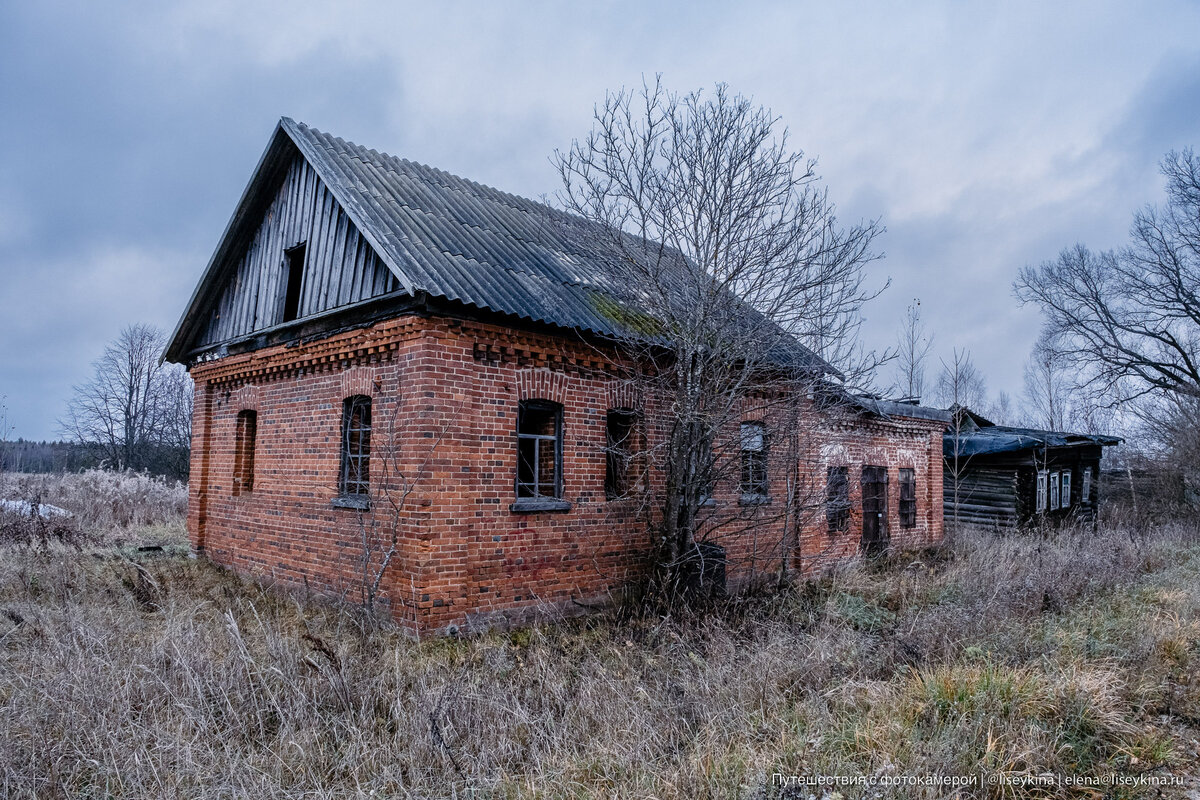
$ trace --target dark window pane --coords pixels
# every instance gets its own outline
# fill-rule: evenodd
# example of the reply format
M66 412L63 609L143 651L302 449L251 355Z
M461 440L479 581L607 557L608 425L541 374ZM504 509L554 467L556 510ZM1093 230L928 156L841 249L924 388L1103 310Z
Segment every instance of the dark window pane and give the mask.
M917 500L915 474L912 468L903 468L899 470L900 491L899 514L902 527L910 528L916 525Z
M850 509L849 494L848 467L842 466L835 466L828 469L826 512L829 533L846 531L849 527L849 513Z
M518 497L541 498L562 498L561 464L562 444L561 406L545 401L524 401L519 405L518 422L518 455L516 493Z
M371 399L360 395L345 399L344 404L342 439L342 469L339 490L342 495L369 495L369 467L371 444Z
M742 494L764 497L767 495L767 454L765 429L762 423L752 422L741 424L741 475L740 486Z
M606 497L610 499L618 498L628 493L631 482L630 476L636 418L633 412L616 410L608 411L606 423L606 468L605 485Z

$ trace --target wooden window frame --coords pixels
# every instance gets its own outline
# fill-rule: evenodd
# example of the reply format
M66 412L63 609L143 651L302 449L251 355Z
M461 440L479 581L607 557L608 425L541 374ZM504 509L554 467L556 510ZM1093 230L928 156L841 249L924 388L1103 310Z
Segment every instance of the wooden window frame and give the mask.
M1092 468L1088 466L1083 472L1081 486L1081 505L1091 505L1091 486L1093 478L1092 472Z
M916 469L908 467L898 468L899 497L898 508L900 527L910 529L916 527L917 513Z
M1052 511L1060 510L1060 492L1059 477L1060 473L1057 471L1049 472L1048 481L1048 509Z
M741 423L739 429L739 443L740 447L739 460L739 490L742 503L760 503L769 499L769 445L766 425L761 421L747 421ZM747 447L747 442L757 439L758 447Z
M844 465L834 465L827 468L826 509L827 532L830 536L850 530L851 514L849 467Z
M1043 470L1039 470L1036 475L1035 486L1036 495L1035 506L1035 513L1043 513L1047 510L1048 500L1048 472Z
M509 508L517 512L544 511L564 511L570 509L570 504L564 500L563 452L564 428L564 410L562 404L544 399L521 400L518 406L516 437L517 441L514 486L515 501ZM554 433L549 435L523 431L529 412L549 413L553 415ZM543 481L540 472L541 448L550 445L554 448L554 474L550 480ZM534 459L530 463L533 470L532 481L522 479L522 442L533 442ZM552 494L542 494L544 486L550 489Z
M1071 497L1072 481L1073 483L1072 472L1068 470L1065 470L1060 473L1060 509L1068 509L1072 507Z
M344 399L341 426L341 450L337 506L363 508L369 507L370 487L370 468L372 417L372 398L365 395L354 395Z

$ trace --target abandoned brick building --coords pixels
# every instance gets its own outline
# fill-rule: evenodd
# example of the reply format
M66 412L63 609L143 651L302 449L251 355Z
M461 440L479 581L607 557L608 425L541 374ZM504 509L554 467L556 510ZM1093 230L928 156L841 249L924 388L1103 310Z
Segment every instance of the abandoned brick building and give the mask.
M167 359L188 365L196 386L188 528L193 548L219 564L262 577L351 598L375 593L402 624L429 632L478 627L601 603L642 573L650 535L634 504L612 490L622 479L612 442L653 446L655 409L617 378L600 352L614 322L599 310L586 247L563 233L567 226L587 224L538 203L361 147L283 118L271 139L169 344ZM794 464L767 463L765 422L749 407L741 427L742 477L712 487L712 501L752 515L789 486L809 485L820 493L819 513L805 519L746 526L723 541L730 584L785 567L807 574L868 549L927 545L942 539L942 437L946 416L913 406L865 399L838 409L805 408L812 424ZM738 503L751 491L764 505Z

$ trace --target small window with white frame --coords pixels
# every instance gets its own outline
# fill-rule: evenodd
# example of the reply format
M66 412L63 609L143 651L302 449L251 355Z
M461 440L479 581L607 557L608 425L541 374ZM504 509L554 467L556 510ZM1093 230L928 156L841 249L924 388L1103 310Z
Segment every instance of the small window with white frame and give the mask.
M1089 467L1083 471L1081 489L1081 504L1087 505L1091 503L1092 468Z
M1060 507L1066 509L1071 507L1072 472L1068 471L1064 471L1061 475L1061 484Z
M1049 503L1048 508L1051 510L1056 510L1060 508L1059 476L1059 472L1051 472L1048 479L1049 493Z
M1041 513L1045 511L1047 506L1047 474L1044 470L1037 473L1036 486L1036 512Z

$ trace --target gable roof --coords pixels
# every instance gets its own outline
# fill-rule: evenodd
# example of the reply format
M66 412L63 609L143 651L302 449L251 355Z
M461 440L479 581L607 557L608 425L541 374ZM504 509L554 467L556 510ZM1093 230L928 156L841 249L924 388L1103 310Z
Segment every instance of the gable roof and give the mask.
M282 118L167 348L165 359L184 362L192 349L207 308L220 288L248 230L258 223L255 213L278 182L282 167L297 150L310 165L407 294L434 298L535 322L607 336L628 335L629 314L613 303L618 293L607 284L613 271L604 268L620 259L615 247L606 244L598 226L574 215L425 166L356 145L286 118ZM788 360L798 367L830 371L826 363L796 342Z

